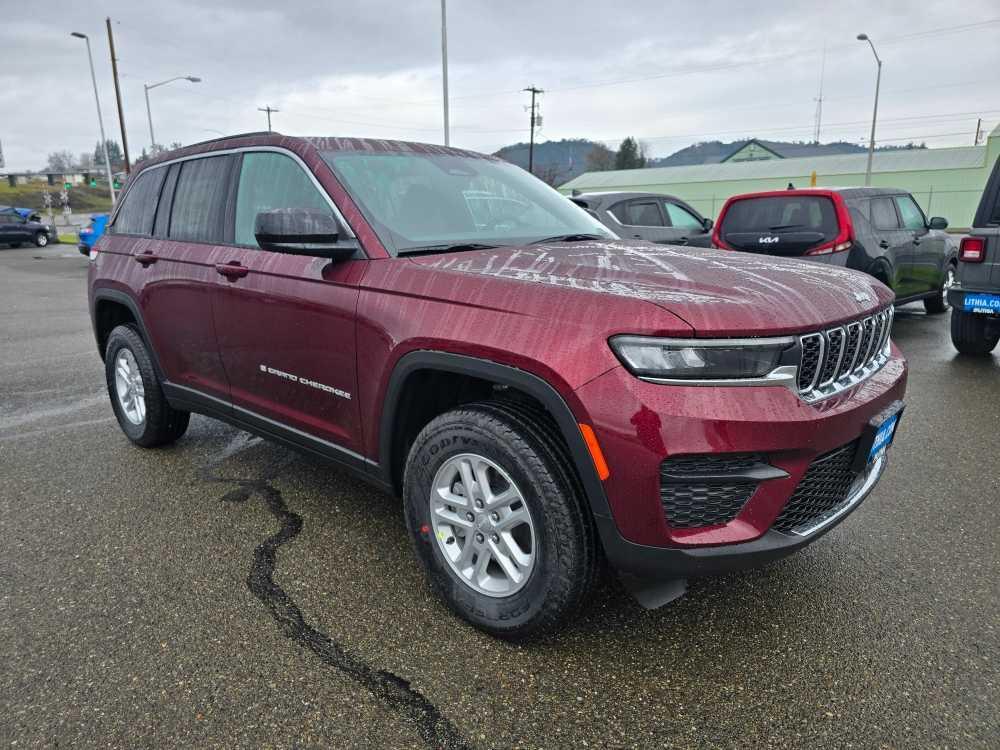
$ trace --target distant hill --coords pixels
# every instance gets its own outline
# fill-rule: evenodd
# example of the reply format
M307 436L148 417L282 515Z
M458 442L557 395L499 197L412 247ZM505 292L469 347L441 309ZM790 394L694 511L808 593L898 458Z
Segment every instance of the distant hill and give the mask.
M587 155L600 144L584 139L566 139L559 141L549 141L534 144L534 173L551 184L560 184L587 171ZM529 143L517 143L502 148L494 153L497 156L527 170Z

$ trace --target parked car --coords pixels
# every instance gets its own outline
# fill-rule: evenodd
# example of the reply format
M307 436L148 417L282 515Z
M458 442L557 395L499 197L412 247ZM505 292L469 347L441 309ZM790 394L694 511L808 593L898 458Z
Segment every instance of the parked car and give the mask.
M57 241L57 236L53 226L42 223L38 214L28 209L21 209L13 207L0 207L0 244L6 244L15 248L19 247L26 242L33 242L36 246L41 247L48 245L50 241Z
M81 254L88 255L95 244L104 233L109 218L109 214L95 214L91 216L89 224L81 228L78 233L78 249Z
M446 147L376 140L250 134L192 145L142 164L90 256L89 305L114 415L127 438L142 447L166 445L183 436L193 411L332 461L400 498L415 551L435 592L460 616L494 635L519 639L553 628L581 606L605 558L646 606L656 606L684 592L684 579L761 564L790 554L824 534L858 506L879 480L901 413L907 373L905 360L890 341L893 293L874 278L824 265L614 239L603 225L536 178L500 159ZM484 191L496 195L497 220L484 221ZM359 538L357 555L385 539Z
M688 204L674 196L637 192L595 192L575 194L569 199L589 211L620 237L648 240L656 243L705 247L711 247L711 236L712 220L704 217Z
M954 346L960 353L983 355L991 353L1000 341L1000 160L998 158L980 201L970 234L961 240L956 283L947 294L952 306L951 335Z
M945 232L947 220L937 216L928 221L913 196L902 190L882 188L847 188L797 189L745 194L731 197L724 205L715 228L713 243L719 248L787 257L796 257L864 271L895 291L897 305L922 300L928 313L942 313L948 310L947 291L954 282L957 253Z

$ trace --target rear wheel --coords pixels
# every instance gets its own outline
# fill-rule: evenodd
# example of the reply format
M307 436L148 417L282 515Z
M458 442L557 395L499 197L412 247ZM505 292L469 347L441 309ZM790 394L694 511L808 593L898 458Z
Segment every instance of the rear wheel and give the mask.
M38 247L46 247L49 243L49 238L46 232L39 232L35 233L34 240L34 244Z
M131 441L143 447L153 447L172 443L182 436L188 427L190 413L173 409L165 398L146 346L136 329L126 324L115 328L109 336L105 356L106 381L113 408L121 429Z
M457 614L490 634L511 639L526 639L555 628L577 609L592 585L596 563L596 546L591 524L564 467L546 439L518 412L488 402L455 409L432 420L418 435L409 453L404 476L404 501L408 526L417 552L432 587Z
M924 299L924 304L926 312L930 314L940 314L946 312L950 307L947 296L950 289L954 286L956 279L956 264L948 262L945 275L938 293L934 296Z
M951 320L951 336L954 346L960 353L974 355L988 355L997 345L1000 340L1000 330L990 330L990 321L984 316L953 309Z

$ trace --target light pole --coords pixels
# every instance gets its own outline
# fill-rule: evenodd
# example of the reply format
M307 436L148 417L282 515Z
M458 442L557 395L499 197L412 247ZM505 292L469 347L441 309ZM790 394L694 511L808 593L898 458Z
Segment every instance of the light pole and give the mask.
M857 40L868 42L870 46L877 63L877 75L871 133L868 154L865 181L865 186L870 186L871 182L873 154L875 145L875 134L882 63L869 36L865 33L857 34Z
M110 160L107 147L107 142L103 126L103 122L92 56L89 41L89 37L85 34L78 32L71 32L71 36L78 38L84 39L86 43L89 63L91 72L100 131L101 143L104 155L106 169L111 200L113 205L116 198L114 187L114 182Z
M201 81L200 77L190 76L179 76L153 84L144 84L147 113L150 134L151 146L151 151L154 155L156 150L156 145L151 114L149 94L150 90L170 83L179 80L186 80L193 83L197 83Z
M442 64L443 106L444 146L450 146L449 110L448 73L447 50L447 32L446 23L447 19L446 4L446 0L441 0L441 32Z

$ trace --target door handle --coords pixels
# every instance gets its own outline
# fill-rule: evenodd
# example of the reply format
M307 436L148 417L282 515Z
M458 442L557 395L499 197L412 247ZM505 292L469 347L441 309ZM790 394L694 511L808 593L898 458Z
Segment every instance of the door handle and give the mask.
M145 267L157 262L160 258L152 252L145 252L134 256L133 255L134 260Z
M221 275L225 276L231 280L244 277L248 274L249 269L241 265L236 261L232 261L226 264L217 264L215 267L217 272Z
M889 247L889 242L885 240L881 240L879 243L879 247L883 249L885 249Z

